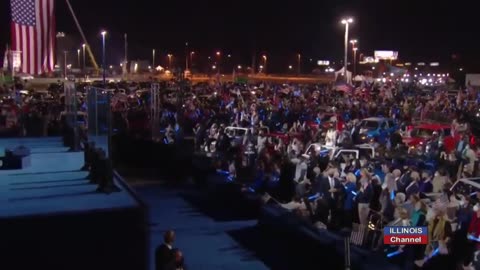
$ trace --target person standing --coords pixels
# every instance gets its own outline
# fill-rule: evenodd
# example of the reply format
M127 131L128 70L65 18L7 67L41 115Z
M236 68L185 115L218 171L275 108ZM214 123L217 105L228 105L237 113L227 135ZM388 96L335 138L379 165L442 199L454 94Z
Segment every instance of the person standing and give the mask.
M336 169L330 168L327 172L327 176L324 181L322 187L322 191L324 197L328 203L328 207L330 211L330 223L333 225L338 225L339 212L338 205L338 201L340 196L340 192L343 191L343 187L339 180L335 177L335 173Z
M172 230L168 230L164 235L164 241L155 251L155 270L177 270L179 265L183 260L181 252L173 248L173 246L175 239L175 232Z
M369 207L373 196L373 191L372 187L370 183L370 176L369 172L365 169L361 170L360 186L361 184L360 190L357 196L358 207L358 211L360 224L364 225L368 225L368 216L370 211Z
M354 199L356 195L356 176L352 173L348 173L346 177L345 192L344 210L343 226L349 228L353 227L352 226L354 213L353 214L354 204Z

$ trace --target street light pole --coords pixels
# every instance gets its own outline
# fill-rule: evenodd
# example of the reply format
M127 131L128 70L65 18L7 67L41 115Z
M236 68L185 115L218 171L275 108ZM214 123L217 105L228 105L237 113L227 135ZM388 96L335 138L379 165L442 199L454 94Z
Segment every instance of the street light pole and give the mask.
M297 75L300 75L301 71L301 54L299 54L301 53L297 54L297 61L298 59L297 64Z
M80 49L77 49L77 54L78 60L77 58L78 62L78 68L80 69L81 68L80 53Z
M85 55L86 44L82 44L83 54L83 70L85 74L86 64L86 53Z
M265 55L261 56L263 57L264 63L264 72L266 75L267 71L267 56Z
M173 54L169 54L167 55L168 57L168 67L170 71L171 69L172 55Z
M353 76L357 75L356 74L357 57L356 56L358 48L356 47L354 47L353 50Z
M67 56L68 52L66 51L64 51L64 78L67 78Z
M343 70L344 79L347 80L347 76L348 72L347 73L348 57L348 38L349 24L353 23L353 19L352 18L342 19L341 23L345 25L345 33L344 46L345 44L344 53L344 72Z
M185 70L186 72L189 68L189 64L188 57L189 56L188 51L188 42L186 42L185 45Z
M216 54L218 60L217 67L218 65L217 73L220 74L221 62L221 52L219 51L217 51Z
M155 70L155 49L153 49L152 52L152 66Z
M358 41L355 39L354 39L349 42L352 44L353 58L353 63L352 61L353 67L353 76L357 75L356 74L356 53L357 49L356 45Z
M102 37L102 59L103 77L103 84L105 88L106 86L106 45L105 38L107 33L106 31L102 31L101 33Z

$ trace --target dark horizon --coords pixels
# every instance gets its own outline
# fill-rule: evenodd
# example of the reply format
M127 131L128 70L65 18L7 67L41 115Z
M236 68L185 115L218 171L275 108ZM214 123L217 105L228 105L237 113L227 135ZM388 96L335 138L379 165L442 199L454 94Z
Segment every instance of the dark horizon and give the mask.
M356 21L351 25L350 37L359 40L359 53L370 57L374 50L397 50L402 62L440 62L441 66L449 65L454 54L458 63L465 67L467 71L480 70L480 55L472 38L476 35L475 10L468 2L457 1L448 5L444 4L407 1L398 2L394 5L380 1L338 1L331 3L301 1L272 5L250 1L233 3L217 1L194 2L190 1L159 3L142 0L120 3L113 0L94 1L90 0L73 1L72 5L98 60L101 39L99 33L102 28L108 30L108 64L119 64L123 59L123 35L127 32L129 41L129 59L151 60L153 47L157 52L157 61L166 61L166 54L171 53L184 59L185 42L189 42L189 48L205 58L220 50L224 55L231 54L236 64L247 65L251 63L254 51L259 55L266 53L269 57L269 67L283 69L289 64L295 65L295 55L301 52L303 59L339 61L343 58L343 42L344 28L340 21L343 16L351 16ZM78 40L78 49L81 45L78 31L64 1L57 1L56 11L57 21L57 32L64 32ZM0 36L0 47L3 51L10 38L9 27L10 14L9 1L1 1L1 25L7 26Z

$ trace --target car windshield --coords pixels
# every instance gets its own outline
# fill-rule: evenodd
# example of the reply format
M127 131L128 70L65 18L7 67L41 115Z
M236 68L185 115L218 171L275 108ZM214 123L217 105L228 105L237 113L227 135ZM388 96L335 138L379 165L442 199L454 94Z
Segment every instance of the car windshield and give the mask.
M361 128L373 129L378 128L379 122L375 121L365 120L361 122Z
M430 129L420 128L416 128L411 131L411 136L414 137L431 137L434 131L435 130Z

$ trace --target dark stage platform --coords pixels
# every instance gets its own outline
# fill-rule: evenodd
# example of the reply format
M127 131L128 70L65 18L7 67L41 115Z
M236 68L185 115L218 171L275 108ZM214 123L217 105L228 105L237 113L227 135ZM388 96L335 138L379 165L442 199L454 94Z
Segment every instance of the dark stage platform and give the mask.
M147 240L146 227L148 223L142 203L117 174L115 181L122 191L107 195L96 192L97 186L89 183L85 178L88 172L78 171L83 164L83 153L67 152L67 147L63 147L60 138L22 138L20 139L0 139L0 154L7 148L22 145L31 148L31 166L20 170L0 170L0 224L1 228L0 255L6 257L0 258L0 269L146 269Z

